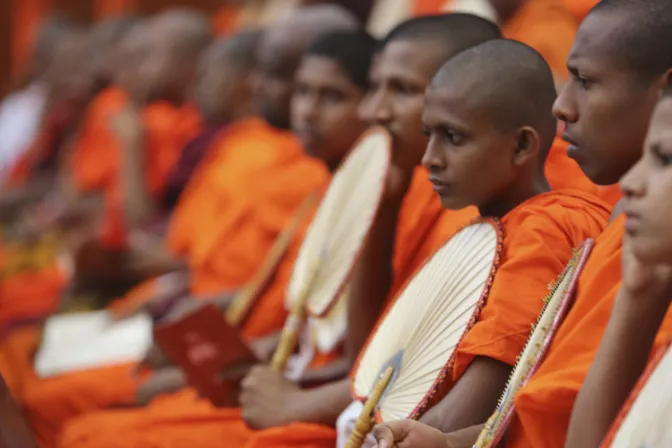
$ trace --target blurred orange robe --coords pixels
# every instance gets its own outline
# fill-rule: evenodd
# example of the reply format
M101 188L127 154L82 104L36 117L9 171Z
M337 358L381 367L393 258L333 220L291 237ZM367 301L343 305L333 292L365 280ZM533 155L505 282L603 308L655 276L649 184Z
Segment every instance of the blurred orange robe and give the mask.
M128 104L129 98L122 90L112 87L100 93L90 108L78 140L73 149L74 175L78 188L82 191L104 191L105 208L100 236L100 240L103 245L110 248L117 248L124 245L127 231L123 215L123 196L121 178L124 163L123 150L110 128L112 118ZM202 128L202 121L198 112L192 105L177 107L165 102L156 102L145 107L142 112L146 135L144 160L146 185L152 197L159 199L186 143L196 136Z
M507 447L521 448L530 446L563 447L566 439L570 416L576 398L596 354L611 313L614 301L621 284L621 250L625 219L623 214L611 223L598 240L592 255L580 277L575 304L553 340L545 360L526 386L520 391L515 401L516 407L513 421L507 437ZM653 352L665 343L672 329L672 316L669 312L662 325L654 345Z
M273 129L261 120L254 118L231 124L215 142L187 188L174 214L168 238L176 253L186 257L192 269L192 293L197 294L211 293L242 285L255 273L275 239L307 195L326 186L330 176L322 163L306 156L295 137L290 133ZM9 364L18 383L17 399L24 405L29 420L44 446L53 446L63 423L68 419L83 413L115 405L133 402L139 379L133 375L133 366L129 364L74 373L43 380L35 377L30 356L37 343L37 332L33 330L10 339L0 348L0 370L4 375L2 352L11 352ZM263 335L279 329L283 323L276 314L264 314L249 320L249 335ZM272 302L266 306L277 307Z
M188 388L175 394L158 398L143 410L131 411L111 411L94 413L80 417L67 425L61 443L62 447L133 446L153 446L157 447L178 445L183 446L218 446L225 442L227 446L241 446L255 434L242 421L239 408L216 408L206 401L198 398L192 389ZM422 263L454 233L477 215L475 209L471 208L456 212L447 212L443 210L437 196L433 192L425 171L419 168L401 209L395 244L395 252L393 261L394 277L392 297ZM324 428L314 425L301 425L301 437L307 436L303 429L308 428L310 435L319 438ZM125 435L123 441L116 442L114 435L123 430ZM284 295L280 295L279 305L284 307ZM254 309L253 316L261 313L262 309ZM333 442L333 436L329 433L329 440Z

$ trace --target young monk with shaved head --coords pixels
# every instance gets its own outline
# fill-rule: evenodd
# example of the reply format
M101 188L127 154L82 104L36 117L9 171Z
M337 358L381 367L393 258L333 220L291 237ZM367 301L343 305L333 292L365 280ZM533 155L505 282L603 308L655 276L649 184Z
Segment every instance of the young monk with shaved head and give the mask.
M622 246L625 217L619 215L604 231L579 279L575 304L557 334L543 363L515 400L515 413L504 447L548 446L555 447L597 446L643 367L651 340L655 339L654 350L668 337L672 328L668 317L656 333L662 314L659 307L641 308L660 299L661 283L654 276L638 284L641 288L631 289L625 282L616 300L621 283ZM555 116L566 123L565 138L571 142L570 154L594 182L605 185L616 183L641 155L651 113L657 101L661 87L669 83L672 52L658 43L670 40L671 3L658 0L644 3L619 0L603 0L590 13L581 25L568 60L571 77L554 106ZM397 444L406 439L425 446L446 447L445 443L435 444L437 433L425 426L411 422L389 424ZM585 379L604 335L600 361L594 364L590 380ZM635 339L622 338L624 333L635 327L638 335ZM441 422L431 423L442 430L452 430Z

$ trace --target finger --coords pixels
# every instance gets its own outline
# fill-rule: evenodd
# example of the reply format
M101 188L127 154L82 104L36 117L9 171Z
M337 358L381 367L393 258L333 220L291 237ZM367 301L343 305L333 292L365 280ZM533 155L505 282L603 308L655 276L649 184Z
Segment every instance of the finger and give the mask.
M377 442L379 448L387 448L392 447L395 441L394 438L394 434L392 430L386 425L376 425L373 431L373 435Z

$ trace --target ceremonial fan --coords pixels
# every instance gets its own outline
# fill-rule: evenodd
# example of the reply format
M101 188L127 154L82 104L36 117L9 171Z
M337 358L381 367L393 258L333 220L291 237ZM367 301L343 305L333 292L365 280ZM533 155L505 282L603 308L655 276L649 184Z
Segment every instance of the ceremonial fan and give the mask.
M486 424L477 441L474 448L497 447L507 430L514 412L514 399L517 394L525 385L541 364L557 330L566 316L574 301L575 291L579 277L592 250L594 243L592 239L588 239L575 251L572 258L553 286L548 296L544 299L545 303L536 325L510 377L506 388L495 411Z
M355 366L351 393L355 399L366 403L348 443L349 448L359 447L374 424L373 418L380 422L419 417L438 397L438 392L454 361L455 349L467 331L475 322L486 299L498 265L502 247L502 231L499 222L494 220L481 220L464 228L453 236L424 266L407 285L371 335Z
M670 386L670 378L672 374L672 338L660 349L641 377L613 425L601 448L658 447L667 447L672 446L672 430L670 426L670 415L672 415L672 390Z
M388 133L383 128L373 128L365 133L354 146L350 154L336 172L310 226L299 252L287 290L287 304L290 311L282 333L281 340L270 365L277 371L283 372L289 357L297 343L299 328L303 322L307 312L315 316L325 316L334 305L354 266L373 222L383 195L391 158L391 141Z

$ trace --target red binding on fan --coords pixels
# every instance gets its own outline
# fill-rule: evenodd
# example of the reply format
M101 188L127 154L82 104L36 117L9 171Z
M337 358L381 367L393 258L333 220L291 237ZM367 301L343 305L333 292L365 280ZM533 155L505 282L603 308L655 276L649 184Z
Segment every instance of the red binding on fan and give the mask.
M352 146L352 149L356 148L369 136L376 133L382 133L386 141L386 149L388 153L388 162L386 171L378 191L379 199L376 205L369 228L365 233L362 242L353 259L341 284L332 298L329 304L322 313L312 313L309 305L307 308L307 315L318 318L324 317L329 314L344 291L363 252L364 246L372 227L372 224L381 206L391 162L391 151L392 144L391 137L388 131L381 126L374 126L365 131L355 142ZM353 151L351 151L341 163L341 165L345 164L349 158L353 156Z
M537 370L545 358L546 353L556 334L558 329L564 320L573 305L576 296L575 292L578 284L578 279L587 261L594 246L594 241L588 238L578 249L582 251L581 256L576 262L576 266L573 272L566 290L559 305L557 314L553 320L550 328L539 349L539 355L536 362L532 364L527 374L521 383L521 388L525 386L532 376ZM513 402L502 419L498 430L493 436L491 446L498 446L507 431L515 409Z
M460 344L464 337L475 323L481 311L485 304L500 263L503 246L504 233L499 219L478 217L455 232L453 236L458 234L463 230L473 225L481 223L490 223L495 230L497 236L496 253L485 286L468 324L455 347ZM396 301L416 275L430 262L434 254L423 263L399 290L394 299L387 307L370 333L365 344L359 354L352 370L356 374L367 348L375 336L380 325L391 311ZM430 391L407 418L416 419L424 413L443 383L455 360L455 352L453 352L433 384ZM364 402L368 399L367 395L363 397L356 394L353 379L350 386L351 396L355 399ZM381 419L378 406L374 412L375 419L380 423ZM448 244L452 237L443 244Z
M637 382L610 428L604 440L599 448L609 448L613 442L616 435L639 395L660 363L672 346L672 337L670 337L661 348L657 351L645 370Z

